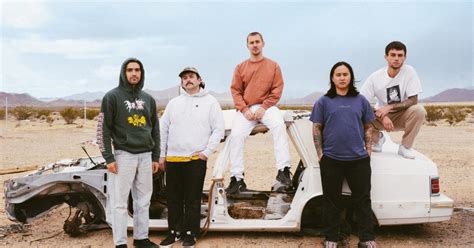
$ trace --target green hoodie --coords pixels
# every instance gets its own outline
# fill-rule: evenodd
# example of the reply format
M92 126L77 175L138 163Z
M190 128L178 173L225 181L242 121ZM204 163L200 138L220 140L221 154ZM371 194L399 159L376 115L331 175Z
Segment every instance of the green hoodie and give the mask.
M102 155L108 164L115 161L114 155L112 151L112 143L115 150L123 150L134 154L152 151L152 160L158 162L160 155L160 148L159 125L158 117L156 109L156 103L152 96L142 90L145 76L143 65L138 59L130 58L122 64L119 81L119 86L106 93L102 100L101 109L99 116L97 131L97 141ZM141 78L138 84L134 86L129 83L126 76L126 66L131 62L135 62L139 64L141 68Z

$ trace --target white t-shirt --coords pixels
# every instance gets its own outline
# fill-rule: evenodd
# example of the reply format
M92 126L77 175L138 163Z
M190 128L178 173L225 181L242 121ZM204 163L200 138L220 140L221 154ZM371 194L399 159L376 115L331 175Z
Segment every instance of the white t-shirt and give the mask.
M376 71L369 76L362 87L360 92L372 105L374 102L374 98L376 98L376 108L389 104L396 103L406 100L408 97L416 95L422 92L421 84L418 76L414 68L409 65L403 65L399 73L393 78L389 77L387 70L388 70L388 66L382 68Z

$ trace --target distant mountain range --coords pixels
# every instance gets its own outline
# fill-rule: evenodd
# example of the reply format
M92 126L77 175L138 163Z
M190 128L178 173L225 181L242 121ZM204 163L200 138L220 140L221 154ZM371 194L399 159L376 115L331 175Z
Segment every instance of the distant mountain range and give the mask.
M53 98L49 97L45 98L39 98L39 100L49 102L60 99L65 100L73 100L91 102L97 100L101 100L105 94L106 93L98 91L96 92L89 92L87 91L83 93L70 95L65 97L57 98Z
M64 107L68 106L75 107L82 107L85 99L88 107L99 107L101 103L101 99L106 94L103 92L86 92L59 98L43 98L37 99L25 93L21 94L0 92L0 106L5 106L5 99L8 98L8 106L12 107L19 106L46 107ZM474 102L474 87L470 87L466 88L455 88L446 90L435 95L421 100L421 102ZM179 86L175 86L164 90L157 90L157 91L146 89L144 89L156 99L158 106L166 106L169 100L177 96L181 90ZM286 105L313 105L318 98L325 93L320 92L314 92L302 98L282 99L279 104ZM210 91L210 94L214 96L219 101L222 106L232 106L233 102L232 97L230 92L221 93Z
M73 107L82 107L85 100L88 107L99 107L101 104L101 100L105 94L105 92L86 92L59 98L40 98L38 99L26 93L19 94L13 93L0 92L0 106L5 106L6 98L9 107L23 106L42 107L47 108L64 107L68 106ZM147 89L144 90L155 98L158 106L166 106L169 100L179 95L181 90L179 86L176 86L171 88L156 91ZM233 104L231 93L219 93L211 91L209 93L215 97L219 101L222 106L228 106Z
M470 87L466 88L457 88L449 89L430 97L423 99L422 98L422 102L470 102L474 101L474 87Z
M73 107L81 107L85 104L83 100L65 100L61 98L59 99L44 101L39 100L25 93L21 94L0 92L0 106L4 107L7 98L9 108L10 107L22 106L41 107L47 108L52 107L64 107L68 106ZM93 107L97 107L101 105L101 100L96 100L87 102L87 106Z
M175 86L164 90L159 91L155 91L147 89L145 89L145 91L154 97L156 101L158 106L166 106L166 105L169 101L170 100L175 97L178 96L183 89L179 86ZM222 106L228 106L233 104L231 93L219 93L211 91L208 92L215 97L219 102Z
M302 98L296 98L286 99L282 99L279 103L283 105L314 105L314 104L321 96L325 94L326 93L320 92L314 92Z

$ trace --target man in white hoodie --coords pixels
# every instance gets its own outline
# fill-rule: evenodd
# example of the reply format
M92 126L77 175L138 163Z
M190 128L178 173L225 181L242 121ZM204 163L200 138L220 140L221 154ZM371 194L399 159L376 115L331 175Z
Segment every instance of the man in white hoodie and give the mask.
M175 241L182 240L184 247L193 247L200 230L200 205L208 157L215 151L224 135L224 118L218 101L204 89L205 86L197 69L190 67L186 67L180 72L181 86L185 92L169 102L160 121L161 149L159 164L160 169L166 171L166 184L168 211L168 223L169 235L160 243L161 247L171 246Z

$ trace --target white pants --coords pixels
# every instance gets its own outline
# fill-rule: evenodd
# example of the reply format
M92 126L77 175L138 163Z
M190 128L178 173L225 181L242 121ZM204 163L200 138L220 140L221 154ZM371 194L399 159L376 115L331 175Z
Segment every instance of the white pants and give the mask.
M256 121L248 121L241 112L237 112L234 119L229 143L230 147L231 175L239 179L244 178L244 146L245 140L249 135L258 122ZM267 109L261 120L261 122L269 129L273 136L274 146L274 153L276 161L276 165L277 169L282 169L286 167L290 167L290 159L288 143L288 139L286 131L286 126L284 122L283 117L280 111L277 107L273 106ZM250 111L255 112L260 106L260 104L250 106Z
M112 225L113 237L115 245L127 244L128 201L128 197L131 189L133 201L133 235L134 239L144 239L148 238L149 224L149 207L153 188L152 181L152 167L151 152L137 154L133 154L122 150L115 150L115 156L118 174L108 173L109 177L108 186L108 194L109 210L107 218Z

